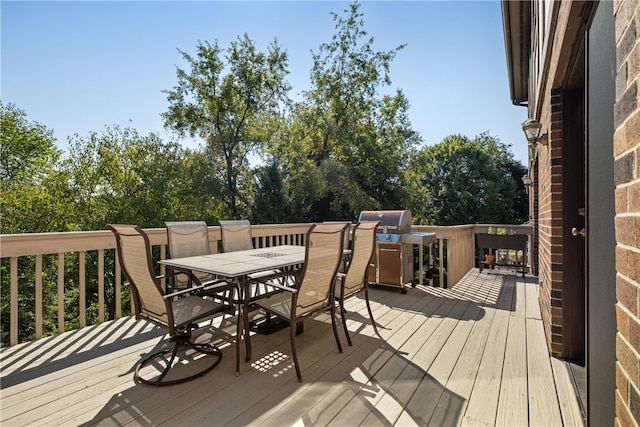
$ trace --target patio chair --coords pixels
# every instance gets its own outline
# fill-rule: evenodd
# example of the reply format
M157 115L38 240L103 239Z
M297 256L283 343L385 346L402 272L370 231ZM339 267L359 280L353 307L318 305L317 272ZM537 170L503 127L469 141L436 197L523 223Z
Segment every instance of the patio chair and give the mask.
M346 273L338 273L336 284L335 298L339 305L343 328L349 345L351 346L352 342L346 324L346 311L344 305L344 301L354 296L361 291L364 290L366 304L371 321L375 332L378 333L377 327L371 310L368 292L368 270L375 250L376 238L376 232L379 222L370 221L358 223L353 232L351 261L348 266Z
M247 220L219 220L220 224L223 250L225 252L230 252L253 249L251 223Z
M325 221L322 223L328 223L343 224L348 226L344 229L343 238L343 258L338 272L345 272L347 268L351 258L351 253L349 250L351 249L352 233L352 228L356 226L349 221Z
M237 251L254 249L252 234L252 228L251 223L247 220L220 220L221 238L224 253ZM272 281L276 279L280 280L284 280L280 271L265 271L248 276L250 280L258 284L270 285ZM261 292L260 286L254 286L255 295L259 295Z
M208 227L204 221L170 221L165 223L167 234L169 254L169 258L179 258L210 254ZM196 271L190 272L186 272L170 269L171 273L167 275L172 290L179 290L194 286L205 285L207 289L206 294L214 298L230 299L234 286L229 283L219 279L210 274Z
M305 262L295 288L277 285L283 292L254 301L254 305L280 318L289 322L291 348L298 381L302 383L302 378L296 350L295 341L296 331L298 323L320 312L330 310L333 330L338 349L342 354L342 347L338 337L335 319L334 284L343 253L343 235L346 224L324 224L313 224L307 233L305 255Z
M172 344L168 348L152 354L140 362L135 370L134 379L142 383L158 386L170 385L185 382L206 374L219 364L222 354L219 348L210 344L193 342L191 338L192 331L197 328L197 321L227 310L227 305L203 298L201 292L206 287L191 288L168 294L164 293L159 279L155 274L152 262L151 245L148 237L140 227L133 225L117 225L111 224L106 226L114 233L119 261L123 272L131 288L132 303L134 304L136 318L145 320L167 330ZM191 349L207 358L194 362L197 357L190 357L191 363L205 364L203 368L188 376L173 378L176 374L167 375L176 366L186 366L181 361L186 358L178 356L178 352L184 349ZM163 371L154 379L143 378L140 374L141 369L149 365L155 366ZM185 351L180 353L186 355Z

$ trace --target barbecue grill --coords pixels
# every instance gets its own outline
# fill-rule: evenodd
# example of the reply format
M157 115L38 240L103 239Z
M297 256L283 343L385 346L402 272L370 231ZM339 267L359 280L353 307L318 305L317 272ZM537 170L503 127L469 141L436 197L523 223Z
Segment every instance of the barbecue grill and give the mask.
M376 221L381 222L376 235L377 245L372 267L369 271L369 282L387 286L398 287L406 294L405 284L414 283L413 245L419 245L420 257L419 263L420 269L419 281L423 279L424 275L423 266L423 246L435 242L435 233L411 233L412 217L411 210L385 210L381 211L362 211L357 222Z

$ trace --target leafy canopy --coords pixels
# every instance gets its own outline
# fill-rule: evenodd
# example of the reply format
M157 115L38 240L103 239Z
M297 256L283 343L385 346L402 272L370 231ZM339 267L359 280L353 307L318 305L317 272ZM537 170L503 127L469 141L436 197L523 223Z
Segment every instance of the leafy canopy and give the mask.
M174 130L181 136L198 136L205 141L206 157L210 163L211 170L224 184L222 196L228 207L228 212L235 217L243 216L251 203L241 189L251 184L247 163L249 154L258 153L270 134L269 127L281 113L283 107L288 101L287 93L290 87L286 80L288 61L287 55L274 39L265 52L261 52L246 34L230 44L223 61L223 51L216 43L198 42L196 57L179 50L190 67L190 72L177 68L177 85L171 90L165 91L169 105L168 111L162 114L166 127Z

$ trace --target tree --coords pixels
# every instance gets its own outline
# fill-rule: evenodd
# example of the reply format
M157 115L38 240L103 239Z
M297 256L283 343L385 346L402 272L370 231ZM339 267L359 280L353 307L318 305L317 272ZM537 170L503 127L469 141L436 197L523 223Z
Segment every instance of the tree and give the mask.
M0 221L3 233L28 233L55 231L64 231L64 219L65 208L55 191L55 181L51 179L59 162L61 151L56 147L53 132L37 122L29 122L25 113L12 104L4 105L0 102L0 173L1 184L0 193L1 206Z
M333 13L336 31L330 43L321 44L318 53L313 53L313 67L311 71L311 89L303 93L304 99L293 107L291 118L291 126L287 138L276 142L271 154L285 153L278 158L285 160L288 184L296 204L303 203L311 204L310 219L353 219L359 210L379 208L397 208L404 205L405 196L400 190L403 177L402 169L408 160L409 148L419 141L419 136L412 130L407 114L409 103L400 90L391 95L380 95L380 88L391 84L389 73L391 62L404 45L387 52L376 52L373 48L374 37L368 37L364 27L363 14L359 12L360 4L355 1L343 17Z
M474 223L520 223L526 220L518 210L519 199L523 197L524 189L517 184L521 177L516 178L513 170L516 163L508 147L495 138L483 133L472 139L459 135L451 135L438 144L426 147L416 153L407 170L408 191L411 195L410 208L416 220L425 223L441 225L452 225Z
M12 104L4 105L0 102L0 199L2 206L0 213L0 222L3 234L32 233L54 231L65 231L66 206L58 191L56 183L56 170L61 153L55 146L53 132L42 125L28 120L26 113ZM19 257L18 262L18 292L19 296L18 303L20 309L17 313L20 339L34 339L35 293L35 261L33 257ZM43 332L48 335L56 330L55 319L55 307L56 293L55 274L57 263L50 256L44 255L42 260L43 278L42 286L43 316ZM4 258L0 264L0 331L3 335L9 331L10 323L9 258Z
M282 173L276 162L272 161L271 163L258 167L254 169L256 191L254 208L250 218L252 223L281 223L294 222L296 218L292 218L292 213L295 209L291 205L284 190Z
M225 184L223 194L230 213L237 218L243 215L251 201L243 198L244 189L251 184L247 167L248 155L259 151L269 134L268 127L273 121L273 116L279 116L284 103L288 102L287 93L290 88L286 80L288 61L287 56L275 39L270 45L266 53L259 51L252 40L245 34L227 48L226 63L221 59L222 52L217 43L198 43L196 57L179 51L191 67L190 74L178 67L177 72L178 84L171 90L165 91L170 107L163 115L165 126L174 130L181 136L199 136L205 141L207 156L211 163L211 173L218 174Z
M73 228L77 230L93 230L104 229L107 223L134 223L144 227L162 227L166 219L172 216L172 210L181 205L181 196L189 194L189 187L184 185L182 169L185 155L176 143L165 143L154 133L142 137L135 129L129 128L122 129L117 127L107 128L101 133L93 132L86 137L77 136L70 141L70 156L62 163L62 169L68 178L70 207L73 211L70 215L74 222Z

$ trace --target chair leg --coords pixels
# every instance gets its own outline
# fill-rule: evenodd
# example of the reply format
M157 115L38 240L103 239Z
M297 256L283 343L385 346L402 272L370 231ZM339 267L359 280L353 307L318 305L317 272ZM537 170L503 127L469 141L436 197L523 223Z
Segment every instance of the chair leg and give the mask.
M346 323L346 311L344 307L344 301L341 297L339 300L340 309L341 313L341 318L345 335L346 335L349 346L352 346L352 342L348 330Z
M331 311L332 329L333 327L334 336L338 349L340 353L343 353L343 349L339 338L337 330L336 319L335 304L332 304ZM349 343L351 346L350 340L348 335L347 334L348 341L349 339ZM343 322L344 324L344 320L343 318Z
M155 353L140 362L136 368L134 374L134 380L145 384L158 386L157 387L182 383L204 375L216 367L221 362L222 354L218 347L204 343L193 343L188 335L172 337L173 345L169 348ZM178 352L183 347L189 347L199 353L210 356L215 356L215 360L208 366L193 375L173 380L164 381L165 377L174 366L173 364ZM154 380L145 379L140 376L140 370L149 364L160 359L164 359L170 352L171 354L167 363L161 374Z
M294 360L294 364L297 376L298 382L302 382L301 372L298 361L297 356L295 341L296 330L295 321L290 321L290 339L292 354Z
M371 321L373 327L376 334L379 335L379 334L376 323L374 319L370 304L368 292L368 287L364 287L365 294L365 298L368 311Z

